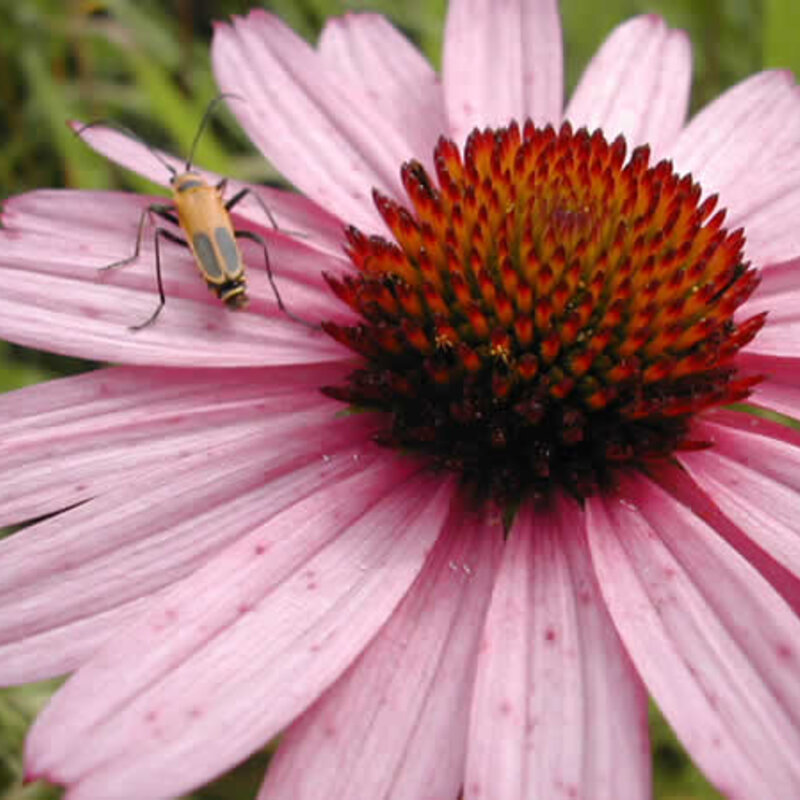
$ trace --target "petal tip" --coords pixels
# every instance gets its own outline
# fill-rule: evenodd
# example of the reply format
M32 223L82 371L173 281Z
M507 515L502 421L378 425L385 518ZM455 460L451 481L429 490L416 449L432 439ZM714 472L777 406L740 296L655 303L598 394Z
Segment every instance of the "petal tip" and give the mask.
M654 12L648 12L632 17L618 26L619 29L638 29L641 33L656 34L663 34L670 29L664 17Z
M243 16L237 16L234 18L236 23L243 25L254 24L273 24L281 20L274 15L263 8L254 8Z
M650 13L642 14L639 18L651 25L661 27L667 27L665 19L660 15L651 11Z
M26 770L23 774L21 781L22 786L27 786L40 780L40 776L34 771L30 771Z
M689 34L685 29L679 28L670 29L670 38L676 43L687 49L691 49L691 38Z

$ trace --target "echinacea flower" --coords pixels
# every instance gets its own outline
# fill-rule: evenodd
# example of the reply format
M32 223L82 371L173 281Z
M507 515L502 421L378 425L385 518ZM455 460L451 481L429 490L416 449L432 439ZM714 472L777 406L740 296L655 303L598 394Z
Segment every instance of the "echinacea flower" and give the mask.
M800 416L798 309L800 281L800 93L787 73L762 73L736 86L686 123L691 57L686 37L652 16L635 18L611 33L563 109L560 23L555 0L454 0L449 8L441 82L415 49L381 17L365 13L331 21L314 51L274 16L258 11L217 28L212 51L217 78L246 132L303 196L257 187L280 223L273 232L257 204L243 205L236 221L267 236L276 280L288 309L320 327L312 332L278 312L256 250L246 250L252 301L247 311L231 313L206 291L187 252L165 245L166 308L154 324L133 333L155 304L152 248L133 265L101 275L98 268L129 254L146 197L117 193L38 191L6 201L2 228L0 334L14 342L120 365L3 396L0 525L38 520L0 543L0 678L7 684L75 672L35 723L26 749L28 776L66 785L69 800L173 797L221 773L285 731L260 799L523 800L637 800L651 795L646 697L651 694L701 769L728 799L800 798L800 432L728 405L740 401ZM112 131L92 130L85 138L116 161L164 182L168 176L146 148Z

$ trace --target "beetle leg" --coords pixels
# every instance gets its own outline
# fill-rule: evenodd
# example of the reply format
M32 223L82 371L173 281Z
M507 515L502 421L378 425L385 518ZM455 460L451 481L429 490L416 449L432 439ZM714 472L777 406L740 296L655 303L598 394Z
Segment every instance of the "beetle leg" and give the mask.
M141 330L154 322L160 313L164 306L166 301L162 278L161 267L159 239L162 237L182 245L186 245L186 243L176 235L165 228L157 227L154 234L155 250L155 258L157 282L157 286L159 294L159 303L154 311L149 318L142 323L134 326L129 326L129 330L136 331Z
M152 221L152 213L162 215L173 212L169 205L153 204L144 209L140 217L138 226L135 246L133 254L128 257L99 268L100 272L129 264L139 258L146 219Z
M163 219L173 224L178 227L180 227L180 222L173 208L169 206L161 206L153 208L153 212ZM186 243L181 240L181 244L186 244Z
M303 238L307 238L308 234L304 232L294 230L288 230L280 227L268 206L260 196L249 187L245 187L230 198L225 205L226 210L230 212L242 199L248 195L252 195L253 199L257 202L269 220L275 230L296 237Z
M250 231L242 230L235 230L234 235L238 238L248 239L260 245L264 253L265 263L268 279L276 299L279 309L291 319L305 326L314 330L318 330L319 326L297 316L287 309L283 302L274 279L266 243L261 236Z
M278 225L276 220L270 209L259 195L248 187L245 187L232 196L225 204L226 210L230 212L244 197L251 195L254 200L259 204L275 230L281 230Z

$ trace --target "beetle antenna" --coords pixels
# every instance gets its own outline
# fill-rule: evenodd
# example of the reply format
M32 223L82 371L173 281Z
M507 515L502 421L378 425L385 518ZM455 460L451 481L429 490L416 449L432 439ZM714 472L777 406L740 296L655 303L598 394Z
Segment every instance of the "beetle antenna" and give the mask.
M229 98L243 99L238 95L231 93L220 93L209 102L199 125L193 141L190 150L185 166L185 171L190 171L194 158L196 148L212 114L217 105L224 99Z
M177 175L177 170L146 142L131 129L119 123L105 119L100 119L84 124L74 130L75 135L80 137L82 133L88 129L98 125L102 125L118 131L129 136L145 147L170 173L173 177Z

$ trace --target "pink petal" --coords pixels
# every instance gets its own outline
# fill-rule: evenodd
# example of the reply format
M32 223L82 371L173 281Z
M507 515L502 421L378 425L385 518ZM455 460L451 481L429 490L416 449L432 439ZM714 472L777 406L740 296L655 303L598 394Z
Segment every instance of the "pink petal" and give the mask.
M326 24L318 42L318 51L322 60L366 96L379 112L406 139L408 156L415 155L429 170L433 169L432 151L439 137L448 133L442 88L438 76L421 53L381 15L349 13L341 17L332 17Z
M408 478L415 466L411 460L385 460L292 506L233 545L152 605L145 617L110 641L100 654L74 676L39 717L28 739L28 773L70 785L70 800L173 796L212 778L264 744L335 681L389 617L413 581L445 520L453 487L424 473Z
M477 682L470 727L470 744L464 800L523 800L527 798L585 798L589 800L643 800L650 796L650 766L646 695L620 643L598 590L586 545L584 513L571 501L559 500L555 511L526 507L522 511L508 539L485 628L485 640L479 657Z
M713 496L704 489L704 484L696 480L690 471L673 464L662 463L649 469L650 477L684 506L705 522L753 566L772 585L795 612L800 615L800 581L789 569L769 552L771 535L767 535L762 543L762 537L737 525L732 514L726 514ZM736 416L752 416L740 413Z
M800 684L797 680L797 643L800 639L800 621L760 574L706 524L644 477L630 475L621 479L618 495L587 500L589 542L601 589L624 644L645 684L693 758L722 794L732 800L800 797Z
M152 598L147 595L73 622L0 646L0 658L2 662L2 683L8 686L36 681L63 675L75 670L93 656L108 639L143 613Z
M528 117L540 125L559 122L563 107L563 66L561 24L556 0L506 0L500 3L489 0L453 0L449 5L443 51L443 82L451 135L460 146L474 127L506 126L512 118L522 122Z
M796 335L800 332L800 257L790 261L774 264L760 273L760 283L754 294L741 308L738 315L739 319L745 319L767 311L766 322L760 333L747 349L747 353L761 353L786 357L797 357L800 353Z
M450 517L422 572L391 619L361 657L321 699L290 727L269 769L259 799L317 800L321 795L350 800L456 798L463 779L467 724L477 651L503 531L473 515L456 510Z
M800 541L800 433L786 426L748 414L720 411L696 425L693 436L714 443L708 450L682 453L680 457L681 464L732 521L763 550L795 578L788 587L793 594L800 612Z
M783 295L780 301L774 305L779 313L773 321L769 319L753 342L748 347L747 354L788 359L797 359L800 355L800 318L794 313L789 304L796 293L792 292ZM763 304L754 301L752 307L756 308ZM747 309L748 313L752 306L748 305Z
M672 153L681 170L690 171L705 184L708 191L724 191L728 203L735 203L736 212L741 215L748 207L759 204L764 192L770 192L771 186L761 168L768 167L776 170L780 161L785 170L798 166L797 157L792 158L800 141L797 125L800 121L800 100L792 75L787 72L773 71L751 76L723 94L694 117L675 142Z
M688 110L691 81L691 47L685 32L669 29L661 18L654 14L635 18L617 27L605 41L586 69L568 105L565 116L575 127L602 128L609 142L621 133L630 147L649 143L653 152L653 163L662 157L683 126Z
M89 233L95 241L116 248L116 257L124 239L124 255L132 253L135 245L135 233L143 207L154 201L161 202L166 198L104 192L41 190L13 197L6 201L3 212L3 223L11 232L11 239L21 238L22 234L37 234L80 244L82 253L99 252L86 240ZM330 293L321 273L325 271L337 273L350 268L350 262L341 251L341 236L331 245L337 250L334 255L320 252L320 243L282 231L275 231L265 219L264 211L259 209L257 223L246 226L260 234L267 241L274 276L287 300L299 303L301 299L293 295L299 292L322 294L327 308L330 304ZM242 251L246 263L250 264L248 289L250 296L274 303L274 293L267 279L262 250L243 241ZM162 262L166 267L166 259L174 260L176 256L189 256L179 247L166 242ZM143 238L143 250L152 249L152 235ZM155 266L152 260L149 265L151 284L155 287ZM135 265L130 265L110 274L129 272ZM171 277L165 267L165 280Z
M398 199L403 193L399 175L400 164L411 156L405 139L366 97L329 69L317 53L278 18L257 10L229 25L217 25L211 53L217 80L223 90L242 96L247 101L230 104L246 132L282 174L309 197L344 220L370 231L383 230L383 224L370 201L373 186Z
M800 249L800 232L796 224L800 211L800 169L793 172L785 171L765 179L753 192L758 192L763 202L757 207L752 207L741 215L731 202L730 229L743 225L747 238L744 255L767 271L771 264L796 257ZM768 197L764 187L769 187L772 191ZM775 167L775 173L779 172L781 168Z
M312 411L297 411L290 420L274 419L279 436L264 426L245 431L245 435L180 462L128 475L122 485L0 542L3 571L0 580L0 683L16 682L47 676L77 666L62 652L55 652L35 666L35 675L25 673L30 658L26 642L38 652L44 633L105 614L184 578L235 541L264 525L270 518L326 485L366 468L374 454L361 421L332 419ZM97 619L97 626L85 625L76 633L96 639L99 631L111 632L114 615Z
M8 525L49 514L91 498L157 466L178 466L181 462L253 432L281 435L285 424L292 425L290 414L315 407L330 418L337 408L319 394L319 386L336 382L340 370L304 367L254 371L236 370L177 373L168 370L120 368L100 371L11 392L0 397L0 467L0 525Z
M245 187L258 194L276 219L280 230L301 235L301 243L342 258L341 248L344 241L342 221L300 194L279 189L229 180L224 198L229 199L237 192ZM101 125L80 131L81 138L91 147L111 160L169 189L170 172L159 161L148 146L116 130ZM235 215L263 228L271 229L271 223L258 203L246 197L234 210ZM155 148L157 155L179 172L185 169L185 161ZM194 167L208 182L216 185L223 178L218 174ZM72 123L73 130L81 130L80 124Z
M769 326L781 321L793 319L796 315L797 298L800 293L800 257L781 263L775 263L760 271L760 282L754 293L741 308L741 316L748 317L766 311L768 315L765 326Z
M248 310L234 314L207 290L188 251L168 242L163 249L166 306L155 324L134 333L128 327L145 321L158 303L152 237L145 236L140 260L105 274L99 268L131 253L141 212L154 198L118 193L64 192L37 192L9 201L1 232L0 278L8 284L0 299L0 336L20 344L96 360L178 366L255 366L339 360L345 351L320 332L309 332L277 310L264 268L249 271L252 301ZM326 266L326 258L280 236L274 237L273 270L287 305L300 316L340 305L321 287L319 270ZM305 285L295 281L299 266L286 253L306 254L303 277ZM24 228L19 228L14 209L24 204ZM243 251L246 262L257 265L255 249ZM59 217L59 224L48 227L52 215ZM313 283L305 281L305 275L314 275Z
M700 112L683 131L673 146L671 155L679 172L690 172L701 184L705 194L719 193L721 205L730 211L728 221L730 228L744 226L748 237L748 255L759 263L785 260L796 256L800 246L800 234L791 222L800 208L800 93L790 72L765 72L749 78L728 91Z
M796 418L800 418L800 359L766 356L751 352L749 350L739 354L737 361L743 369L753 374L762 375L765 379L756 386L747 401Z

